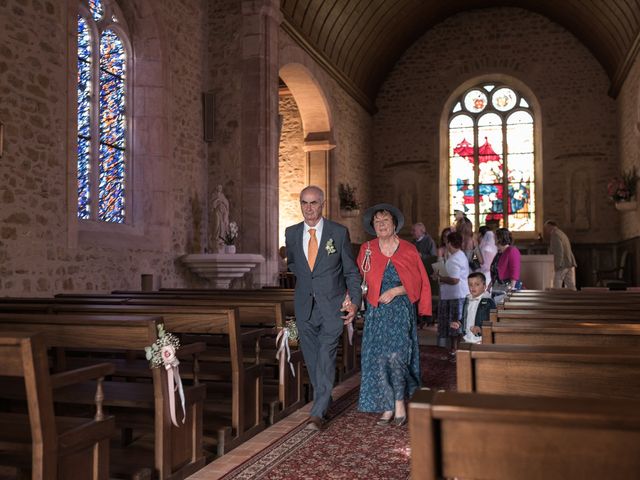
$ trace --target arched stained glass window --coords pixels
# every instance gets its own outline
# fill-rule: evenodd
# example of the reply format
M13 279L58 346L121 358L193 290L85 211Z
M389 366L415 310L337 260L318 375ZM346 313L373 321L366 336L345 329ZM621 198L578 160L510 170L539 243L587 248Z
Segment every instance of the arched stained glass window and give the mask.
M534 117L528 101L517 91L505 85L481 84L465 92L455 101L449 116L449 203L452 222L454 209L464 211L475 227L493 221L513 231L532 231L536 230L535 215L535 187Z
M117 223L125 223L128 118L127 111L127 84L128 56L116 14L111 11L109 3L98 0L80 2L80 13L78 17L78 81L77 85L78 103L78 218Z

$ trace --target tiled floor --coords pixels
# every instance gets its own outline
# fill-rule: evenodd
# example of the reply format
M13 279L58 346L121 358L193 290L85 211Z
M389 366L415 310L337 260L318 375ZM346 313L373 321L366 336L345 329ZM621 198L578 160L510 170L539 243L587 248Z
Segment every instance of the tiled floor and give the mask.
M312 404L311 402L299 410L266 429L251 439L222 457L214 461L190 477L189 480L215 480L220 478L237 466L243 463L303 423L308 419ZM355 375L334 388L332 395L336 399L347 393L360 383L360 379L359 375Z

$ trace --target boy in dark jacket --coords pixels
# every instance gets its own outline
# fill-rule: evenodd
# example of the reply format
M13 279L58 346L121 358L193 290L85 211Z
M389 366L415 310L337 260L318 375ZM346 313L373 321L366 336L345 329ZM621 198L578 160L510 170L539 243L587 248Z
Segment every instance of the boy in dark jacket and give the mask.
M469 343L481 343L481 329L483 321L489 321L491 309L495 309L496 305L489 292L486 291L486 278L482 272L473 272L468 277L468 282L470 293L466 298L463 307L462 322L451 322L451 329L457 329L463 337L463 341Z

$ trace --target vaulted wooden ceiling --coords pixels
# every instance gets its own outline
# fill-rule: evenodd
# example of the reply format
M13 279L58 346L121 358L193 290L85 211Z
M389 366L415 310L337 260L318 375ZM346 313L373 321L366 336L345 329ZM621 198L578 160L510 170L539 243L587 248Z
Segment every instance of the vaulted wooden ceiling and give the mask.
M638 51L640 24L640 0L280 0L284 19L283 27L337 78L348 91L364 104L372 105L378 90L386 75L407 48L431 27L451 15L471 9L501 6L514 6L537 12L563 26L581 40L599 61L611 79L611 95L616 95Z

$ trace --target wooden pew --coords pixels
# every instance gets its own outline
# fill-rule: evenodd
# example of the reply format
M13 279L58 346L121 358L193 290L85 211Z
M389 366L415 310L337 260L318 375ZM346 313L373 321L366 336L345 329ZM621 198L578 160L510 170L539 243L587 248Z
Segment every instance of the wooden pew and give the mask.
M141 296L161 296L185 299L199 298L203 300L220 300L228 302L247 301L273 301L285 303L285 314L289 317L294 317L294 289L286 289L270 288L268 289L242 290L196 289L162 289L158 291L148 292L116 290L112 293L118 297L137 298ZM359 337L355 334L351 345L348 340L348 331L345 326L338 354L338 381L342 381L359 372L358 349ZM68 294L56 296L63 298L73 296Z
M204 431L215 436L206 436L208 443L215 447L217 455L222 455L263 430L265 426L262 416L262 366L258 363L245 362L242 344L243 337L254 344L264 333L260 330L240 331L238 308L208 306L154 305L118 303L95 304L86 298L84 303L52 300L48 303L0 303L0 311L41 311L54 314L121 315L157 315L163 318L167 331L178 334L213 335L224 335L228 338L224 362L220 355L210 358L213 362L201 362L196 366L199 370L199 379L208 381L208 397L205 407ZM144 361L135 362L127 361L126 365L118 364L118 373L127 376L135 376L147 370L140 366ZM193 378L186 370L182 375L186 379ZM228 368L219 368L220 363L228 363ZM204 361L208 358L206 352L200 355ZM219 419L226 416L228 421Z
M175 298L168 296L147 295L133 296L121 294L117 297L106 295L91 296L87 295L75 296L67 295L54 298L37 298L32 302L27 298L8 298L0 299L0 310L37 311L57 311L114 312L118 310L117 305L138 305L138 311L144 306L155 306L198 308L197 314L203 314L209 308L213 314L219 313L220 309L238 309L239 321L243 328L243 338L249 341L247 330L258 328L273 328L271 348L267 344L269 335L265 330L261 342L265 344L260 346L263 366L268 367L265 372L271 371L272 375L266 379L265 389L267 394L266 399L269 405L269 422L274 423L300 408L306 403L303 392L302 357L301 350L292 349L291 363L297 375L292 376L288 367L281 379L278 370L278 363L275 357L275 328L282 328L287 318L282 302L242 300L235 301L203 298L191 299L183 297ZM206 353L200 357L205 361L210 357ZM264 393L256 392L255 398ZM104 309L101 305L111 305ZM245 403L251 404L248 398ZM192 310L188 314L197 313ZM255 343L253 346L255 358ZM243 427L238 426L241 432ZM200 378L206 379L206 375Z
M593 321L597 322L636 323L640 322L640 312L632 311L617 311L579 310L567 308L568 309L548 309L540 310L528 309L506 310L493 310L490 314L490 320L495 323L518 323L522 321L555 322L589 322Z
M202 410L205 394L205 385L185 386L186 408L185 426L177 427L172 426L169 413L169 402L166 370L162 368L150 369L152 384L113 382L104 382L104 405L116 412L116 422L120 426L132 407L153 412L147 424L153 434L153 453L149 459L142 451L113 451L111 465L112 474L130 474L136 472L141 474L150 467L155 469L154 475L161 479L184 478L204 466L205 459L202 453ZM162 323L161 317L138 316L58 315L1 313L0 318L0 331L14 331L43 334L47 345L53 347L84 349L131 350L144 351L144 347L153 344L157 338L157 326ZM56 392L56 402L75 404L92 402L92 396L86 397L87 389L80 390L70 387ZM8 395L7 391L0 391L0 396Z
M182 290L177 294L171 291L147 292L117 291L111 296L72 295L72 294L59 295L55 298L77 303L81 299L92 299L96 303L106 299L110 302L120 298L124 303L139 304L174 304L192 305L215 304L226 306L232 305L240 307L242 325L255 325L257 321L264 320L265 314L260 310L274 308L283 310L276 314L276 326L280 327L280 323L293 315L293 290L282 294L270 290L228 291L216 291L204 290L200 291ZM353 337L353 343L349 343L347 329L345 326L338 353L337 376L339 382L345 380L359 371L358 350L359 336L356 332ZM285 409L291 404L287 402Z
M508 480L554 480L619 479L636 478L640 469L640 414L636 401L612 399L587 399L527 397L419 390L409 403L409 429L411 445L411 479L416 480L433 480L445 478Z
M567 396L587 398L623 398L640 400L640 352L635 349L622 348L553 346L472 344L462 343L457 352L457 391L464 392L562 397Z
M585 346L593 346L627 348L640 348L640 323L588 322L540 322L523 320L517 323L485 322L482 327L482 338L483 344L550 345Z
M0 377L22 378L29 415L4 411L0 413L0 464L14 466L20 470L30 470L33 479L80 478L95 480L107 480L109 476L109 438L115 434L115 423L113 417L104 415L102 411L102 378L114 372L114 365L102 364L79 370L50 375L44 338L37 334L4 332L0 337ZM54 416L53 390L86 381L98 378L96 397L96 411L94 419ZM0 389L7 383L0 378Z

